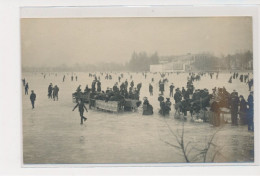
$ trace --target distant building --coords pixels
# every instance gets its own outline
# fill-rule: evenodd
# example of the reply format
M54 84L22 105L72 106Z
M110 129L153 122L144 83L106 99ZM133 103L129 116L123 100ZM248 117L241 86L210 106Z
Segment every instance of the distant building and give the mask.
M191 69L191 63L193 62L194 58L194 56L190 54L186 54L188 55L174 56L168 56L160 57L159 64L154 65L150 65L150 72L179 72L190 71Z
M159 64L155 65L150 65L150 72L163 72L163 65L162 64Z

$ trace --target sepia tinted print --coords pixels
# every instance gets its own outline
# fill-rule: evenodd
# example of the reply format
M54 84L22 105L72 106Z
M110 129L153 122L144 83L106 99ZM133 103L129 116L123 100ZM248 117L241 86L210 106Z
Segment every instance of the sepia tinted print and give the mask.
M21 82L22 88L22 112L23 160L24 164L132 164L207 163L254 163L254 97L252 17L186 17L136 18L132 17L118 18L21 18L21 46L22 68Z

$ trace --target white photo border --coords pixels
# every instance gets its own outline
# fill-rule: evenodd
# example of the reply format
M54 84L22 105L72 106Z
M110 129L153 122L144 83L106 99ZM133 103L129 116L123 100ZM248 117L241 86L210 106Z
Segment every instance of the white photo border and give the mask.
M7 83L11 87L7 90L0 89L0 95L12 94L13 98L3 97L1 107L0 143L4 150L1 150L0 156L0 173L9 174L32 174L35 169L40 169L35 174L53 174L52 168L60 168L54 173L58 174L86 174L85 170L77 168L89 169L90 171L97 168L101 169L111 170L115 173L121 170L129 172L131 171L137 174L145 168L142 167L149 167L148 169L156 170L160 167L168 167L163 169L165 173L171 174L172 167L176 167L174 175L182 174L187 176L187 172L194 175L205 173L201 171L197 173L196 170L210 171L207 174L227 173L226 169L233 170L232 167L236 167L232 174L242 174L244 169L252 169L246 174L258 173L260 161L259 134L260 125L257 119L259 115L259 97L257 94L259 91L259 72L257 68L260 66L258 62L259 58L259 24L260 20L259 5L220 5L216 6L212 5L208 6L201 5L181 6L170 5L152 6L93 6L91 5L87 7L83 5L70 7L68 5L45 3L39 5L22 3L12 7L7 5L7 9L3 12L12 11L7 13L10 19L3 19L7 25L0 37L3 38L0 44L0 48L3 50L4 54L0 55L1 63L1 83ZM46 165L23 165L22 138L22 106L20 90L22 89L20 85L21 75L21 58L20 35L20 18L51 18L58 17L62 18L69 17L216 17L219 16L225 17L230 16L249 16L253 17L253 38L254 76L255 84L254 88L255 98L255 113L254 118L255 130L254 137L255 163L233 163L203 164L199 163L189 164L184 163L158 164L78 164L73 165L69 164L65 165L56 164ZM11 109L4 107L11 103L17 103L17 99L19 103ZM136 167L130 171L129 167ZM6 7L0 7L0 11Z

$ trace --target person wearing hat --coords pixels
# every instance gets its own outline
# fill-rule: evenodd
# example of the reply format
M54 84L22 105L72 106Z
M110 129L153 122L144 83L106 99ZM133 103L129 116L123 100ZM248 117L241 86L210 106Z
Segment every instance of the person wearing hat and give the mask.
M36 95L33 90L31 90L30 101L31 99L32 109L34 109L34 104L36 99Z
M173 82L170 86L170 97L173 97L173 91L174 87Z

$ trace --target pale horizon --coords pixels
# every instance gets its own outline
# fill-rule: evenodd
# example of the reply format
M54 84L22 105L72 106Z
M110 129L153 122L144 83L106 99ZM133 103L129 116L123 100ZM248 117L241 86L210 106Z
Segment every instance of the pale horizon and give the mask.
M32 18L25 18L21 19L21 24L22 66L34 66L38 67L45 66L51 67L65 64L69 66L76 64L99 64L105 62L119 63L124 64L129 61L133 52L145 52L150 55L157 51L159 56L163 56L180 55L190 53L194 54L204 52L209 52L219 56L220 55L234 54L239 51L253 51L252 21L252 17L212 17L208 18Z

